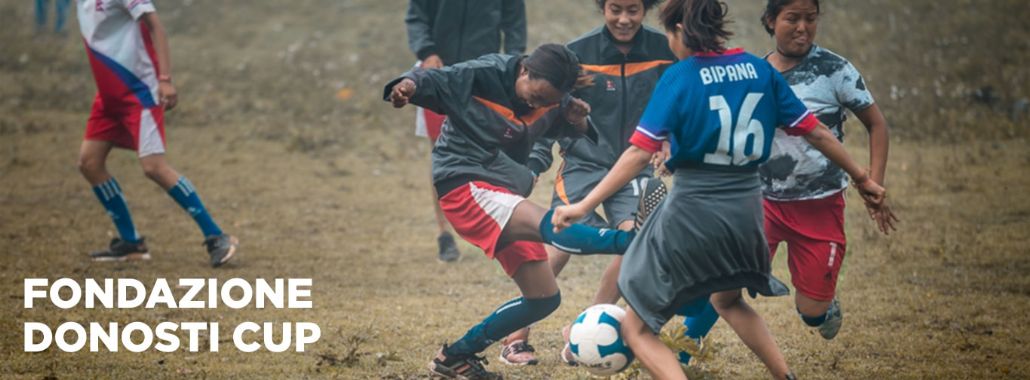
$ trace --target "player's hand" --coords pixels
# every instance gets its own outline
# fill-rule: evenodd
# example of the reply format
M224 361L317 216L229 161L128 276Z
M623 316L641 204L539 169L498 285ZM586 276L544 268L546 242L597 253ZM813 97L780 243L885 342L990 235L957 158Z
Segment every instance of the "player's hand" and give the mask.
M443 63L439 56L435 54L433 54L423 59L420 67L423 69L438 69L443 67Z
M580 203L576 203L571 205L564 205L556 208L552 216L552 225L553 223L555 233L559 232L563 229L569 227L575 221L580 219L586 215L586 211L583 211Z
M591 110L590 105L582 100L571 96L564 110L566 121L580 129L580 132L585 132L587 127L586 119Z
M177 104L177 91L174 85L169 81L160 81L158 88L159 101L161 106L163 106L164 110L173 110Z
M897 231L895 224L899 222L899 219L895 216L885 197L883 202L878 205L874 205L867 202L866 207L871 219L876 223L879 230L886 235L888 235L893 231Z
M416 85L411 79L405 78L395 85L391 91L389 99L395 108L400 108L408 104L416 89Z
M665 163L671 155L671 149L670 144L667 140L662 142L662 148L652 156L651 163L654 170L654 174L657 176L668 176L672 174L665 165Z

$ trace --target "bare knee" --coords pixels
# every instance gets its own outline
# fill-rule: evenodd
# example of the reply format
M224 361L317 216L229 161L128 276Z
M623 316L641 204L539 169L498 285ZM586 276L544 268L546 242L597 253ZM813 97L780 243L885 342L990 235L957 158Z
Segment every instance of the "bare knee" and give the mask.
M167 163L161 156L156 155L152 156L148 156L141 159L141 166L143 171L146 176L166 189L172 187L178 179L178 175Z
M714 308L718 311L725 310L740 305L743 301L740 290L734 291L727 291L715 293L711 295L710 300Z
M92 183L97 183L103 181L106 173L105 162L104 158L91 155L81 154L78 156L77 166L80 172L86 179Z

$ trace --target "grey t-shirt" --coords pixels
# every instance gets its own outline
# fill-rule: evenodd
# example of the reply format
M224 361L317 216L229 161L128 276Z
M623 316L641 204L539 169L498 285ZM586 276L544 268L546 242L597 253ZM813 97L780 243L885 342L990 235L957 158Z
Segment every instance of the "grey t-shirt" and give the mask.
M821 122L827 126L842 143L844 134L842 128L846 117L845 109L858 112L875 103L860 74L852 64L842 57L814 44L809 53L800 64L782 74L797 96ZM804 200L825 198L846 188L848 184L846 173L809 144L802 136L790 136L777 128L769 160L759 168L765 198L775 200Z

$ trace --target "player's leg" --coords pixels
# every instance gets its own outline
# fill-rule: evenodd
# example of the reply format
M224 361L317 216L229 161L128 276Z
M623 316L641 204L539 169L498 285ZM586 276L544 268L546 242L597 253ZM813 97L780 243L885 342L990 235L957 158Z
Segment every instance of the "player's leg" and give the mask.
M788 264L796 291L796 308L803 322L810 327L816 327L824 339L833 339L841 329L843 314L835 295L837 279L846 253L846 242L844 232L844 201L842 193L827 198L814 200L791 202L779 202L780 210L794 222L789 230L788 253Z
M799 237L789 244L789 263L796 292L795 298L797 310L803 322L808 326L817 328L824 339L834 339L841 327L843 316L842 310L835 296L835 289L838 276L845 253L846 246L842 243L816 240Z
M132 147L132 138L104 106L101 99L98 95L94 101L80 150L78 162L79 170L92 187L94 193L107 212L119 233L119 237L111 240L107 249L91 253L91 259L99 261L147 260L150 256L142 236L137 231L131 217L126 200L119 184L106 169L107 157L114 146Z
M685 316L683 323L686 329L684 333L686 337L695 341L700 346L704 339L718 321L719 316L714 307L706 298L693 305L689 304L676 313ZM681 352L677 355L682 364L689 364L692 356L686 352Z
M193 218L204 236L204 244L209 254L212 266L217 267L228 261L234 256L238 242L235 237L224 233L208 212L192 182L172 168L165 158L165 149L163 119L163 110L159 107L141 108L126 115L121 121L133 135L141 166L145 175L160 186L184 210Z
M36 33L39 33L45 30L45 26L47 21L47 0L35 0L35 17Z
M149 259L150 255L143 238L137 231L132 219L126 200L119 184L106 170L106 159L114 144L108 141L90 140L84 140L80 148L78 163L79 169L84 177L90 184L95 195L106 211L118 231L119 237L112 240L107 249L90 253L91 258L96 261L110 261L143 260Z
M574 254L621 254L627 249L636 233L625 231L601 229L580 224L574 224L558 232L554 232L554 227L551 221L552 210L547 210L529 201L522 201L515 208L508 223L501 236L501 242L510 242L523 240L541 242L554 246L564 251Z
M55 0L55 9L56 13L55 18L55 33L62 33L65 25L68 12L68 7L70 3L70 0Z
M454 237L451 233L449 224L438 202L439 196L432 181L432 177L430 174L430 186L433 196L434 212L434 216L437 223L438 231L437 241L438 245L438 259L443 262L456 262L460 257L460 252L457 247ZM434 145L441 132L442 125L446 117L420 107L416 107L416 125L415 132L416 136L424 137L428 139L431 151Z
M621 333L623 338L636 357L655 379L687 379L674 354L643 321L632 307L628 306L626 315L621 322Z
M522 295L503 304L470 330L459 340L443 347L431 364L431 368L434 373L452 377L473 375L485 378L491 378L488 372L483 368L476 355L509 334L544 318L557 309L560 304L560 293L552 272L546 261L545 253L540 243L518 242L510 245L497 253L497 258L510 274L512 267L517 265L512 278L519 287ZM523 343L520 347L532 353L532 347ZM467 375L461 371L472 371Z
M761 316L756 312L744 301L740 289L715 293L711 296L710 301L723 319L729 324L741 339L760 359L777 379L789 378L790 372L784 357Z

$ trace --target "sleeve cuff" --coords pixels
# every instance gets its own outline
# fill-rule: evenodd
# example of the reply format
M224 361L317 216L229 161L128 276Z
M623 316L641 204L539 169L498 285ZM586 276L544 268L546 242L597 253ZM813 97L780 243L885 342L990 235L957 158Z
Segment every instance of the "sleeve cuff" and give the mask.
M650 153L655 153L661 150L662 146L662 141L653 138L643 133L638 130L634 132L629 141L631 144L636 146Z
M785 131L788 135L797 136L806 135L813 131L820 123L816 117L809 111L806 116L805 116L797 123L795 125L785 129Z

